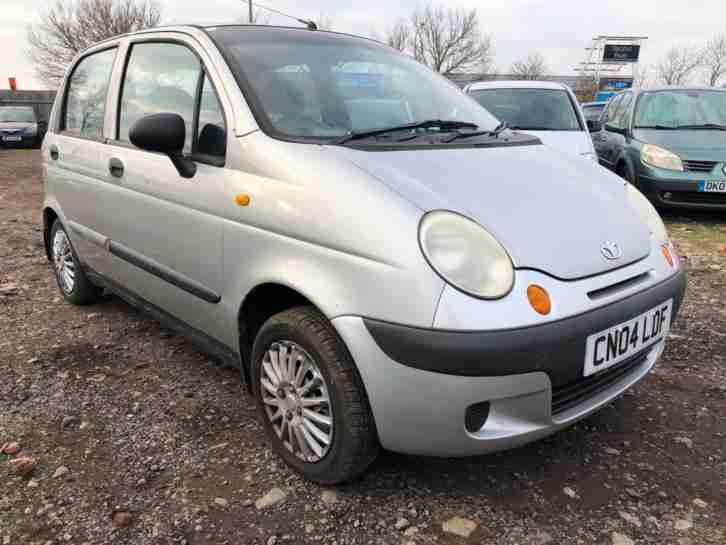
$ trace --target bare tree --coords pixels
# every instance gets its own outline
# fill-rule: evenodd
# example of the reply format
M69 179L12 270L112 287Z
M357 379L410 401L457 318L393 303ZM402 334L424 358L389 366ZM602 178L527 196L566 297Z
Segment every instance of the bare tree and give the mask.
M684 46L677 46L670 49L662 60L658 63L657 68L658 77L665 85L682 85L688 82L692 74L703 63L703 53L698 49L694 47Z
M544 57L539 53L531 53L524 59L518 60L512 64L511 71L518 79L527 80L536 80L547 74L548 70Z
M703 65L706 71L707 81L711 87L715 87L718 83L721 77L726 74L726 34L722 34L709 41L706 45L703 54Z
M493 55L493 46L490 36L481 33L477 9L449 8L429 6L415 11L408 20L397 23L387 34L386 41L391 46L408 53L420 62L439 72L447 75L456 72L474 72L482 75L489 71Z
M155 0L55 0L40 16L40 22L28 27L27 34L29 45L28 53L38 77L52 88L57 87L65 72L66 68L76 54L93 44L110 37L158 25L161 19L161 10Z
M651 83L651 77L652 67L647 65L634 64L632 69L633 71L633 87L638 89L647 88Z
M408 51L412 43L411 38L412 38L411 27L406 20L401 20L396 23L387 33L385 41L389 46L400 51L404 52Z

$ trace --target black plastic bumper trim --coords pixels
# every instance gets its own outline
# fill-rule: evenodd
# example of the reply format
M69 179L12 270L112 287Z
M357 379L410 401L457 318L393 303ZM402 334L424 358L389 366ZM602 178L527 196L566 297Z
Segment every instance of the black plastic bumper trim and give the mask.
M511 329L484 331L456 331L419 328L395 324L364 318L364 323L375 341L385 354L398 363L421 370L460 376L504 376L539 371L548 373L554 387L567 384L581 378L585 356L585 339L589 335L635 317L669 299L673 299L672 321L676 316L684 296L686 281L685 269L681 269L678 273L658 284L620 301L574 316L545 324Z

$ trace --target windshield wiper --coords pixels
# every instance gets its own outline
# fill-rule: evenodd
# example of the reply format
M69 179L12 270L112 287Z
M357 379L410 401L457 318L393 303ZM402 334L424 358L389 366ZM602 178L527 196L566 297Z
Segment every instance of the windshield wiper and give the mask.
M391 127L360 132L352 132L331 142L333 145L340 145L352 141L399 131L436 128L445 131L457 130L466 128L477 129L478 125L468 122L449 120L428 120L420 122L400 125Z
M634 130L639 129L645 129L666 130L676 130L678 127L662 125L655 124L657 125L641 126L636 126L635 125Z
M486 131L475 131L468 133L464 133L458 132L451 137L443 141L443 143L449 143L459 139L485 135L489 136L496 137L505 130L509 128L508 124L503 121L492 130Z
M711 123L704 123L706 124L690 125L681 125L674 128L677 129L683 129L704 130L726 130L726 125L715 124Z

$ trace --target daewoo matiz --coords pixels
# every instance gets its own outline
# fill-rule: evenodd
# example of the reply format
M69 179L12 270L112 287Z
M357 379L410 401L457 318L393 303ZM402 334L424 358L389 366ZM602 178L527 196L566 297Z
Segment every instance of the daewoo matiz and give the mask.
M103 289L117 294L184 334L218 358L239 367L254 396L271 445L290 466L316 482L335 484L364 472L380 447L405 453L440 456L471 455L515 447L554 432L590 414L642 379L658 360L684 292L684 273L657 212L635 188L597 165L548 150L536 138L511 131L448 81L407 57L377 42L346 35L289 28L223 26L162 28L111 39L86 50L73 62L58 94L43 152L45 191L43 214L46 246L63 296L74 305L94 302Z

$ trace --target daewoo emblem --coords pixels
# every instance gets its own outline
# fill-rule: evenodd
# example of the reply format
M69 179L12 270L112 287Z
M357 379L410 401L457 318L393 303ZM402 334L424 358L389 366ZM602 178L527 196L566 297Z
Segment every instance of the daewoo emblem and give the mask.
M609 260L616 260L622 257L622 251L620 247L617 243L610 241L606 241L601 247L601 252L604 257Z

